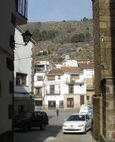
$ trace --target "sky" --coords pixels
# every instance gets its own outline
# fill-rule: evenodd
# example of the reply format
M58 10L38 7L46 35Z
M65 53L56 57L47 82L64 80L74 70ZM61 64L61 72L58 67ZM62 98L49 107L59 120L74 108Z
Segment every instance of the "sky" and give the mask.
M92 1L90 0L28 0L29 3L28 8L28 21L31 22L43 22L52 21L75 20L80 20L84 18L82 17L92 18Z

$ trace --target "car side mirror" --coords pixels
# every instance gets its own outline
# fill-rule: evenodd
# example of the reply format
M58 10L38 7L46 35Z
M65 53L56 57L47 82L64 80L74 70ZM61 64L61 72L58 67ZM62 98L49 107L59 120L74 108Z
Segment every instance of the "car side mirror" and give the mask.
M89 119L90 118L85 119L88 121Z
M86 120L89 120L90 119L89 116L86 116Z

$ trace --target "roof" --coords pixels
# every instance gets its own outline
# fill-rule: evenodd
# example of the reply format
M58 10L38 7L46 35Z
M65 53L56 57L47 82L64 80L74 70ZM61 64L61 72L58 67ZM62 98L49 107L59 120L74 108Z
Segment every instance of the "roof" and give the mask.
M51 70L48 74L49 75L61 75L65 73L61 70L62 69L57 68L55 68Z
M92 63L79 63L79 67L82 69L94 69L94 64Z
M82 71L82 69L78 67L63 67L61 68L63 72L72 73L81 73Z

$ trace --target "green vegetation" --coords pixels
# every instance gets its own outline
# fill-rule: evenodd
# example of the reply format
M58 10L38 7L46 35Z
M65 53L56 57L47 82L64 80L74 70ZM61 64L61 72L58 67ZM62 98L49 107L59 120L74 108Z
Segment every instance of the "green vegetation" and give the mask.
M42 41L54 39L58 33L57 31L53 30L47 30L49 31L45 30L42 30L42 31L38 29L34 31L33 32L33 38L37 40L38 41Z
M78 34L74 34L71 39L71 42L75 43L80 42L84 42L85 40L85 35L82 33Z
M35 39L37 43L37 44L33 51L34 60L48 60L52 62L59 62L63 61L66 55L69 55L71 59L89 59L93 60L93 36L93 31L92 20L85 17L80 21L67 21L63 20L62 22L45 22L29 23L26 25L25 25L21 27L25 30L29 30L32 34L33 32L33 39Z

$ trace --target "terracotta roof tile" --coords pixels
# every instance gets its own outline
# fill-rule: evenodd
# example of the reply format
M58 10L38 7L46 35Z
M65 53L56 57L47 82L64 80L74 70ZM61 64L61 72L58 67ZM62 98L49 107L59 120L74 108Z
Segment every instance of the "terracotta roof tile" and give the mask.
M61 75L65 73L60 69L56 68L55 68L51 70L48 74L49 75Z
M82 72L82 69L78 67L63 67L61 68L63 72L74 73L78 73Z
M79 67L82 69L93 69L94 68L94 64L92 63L79 63Z

